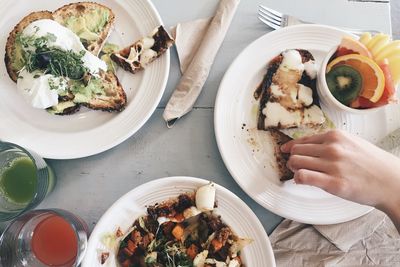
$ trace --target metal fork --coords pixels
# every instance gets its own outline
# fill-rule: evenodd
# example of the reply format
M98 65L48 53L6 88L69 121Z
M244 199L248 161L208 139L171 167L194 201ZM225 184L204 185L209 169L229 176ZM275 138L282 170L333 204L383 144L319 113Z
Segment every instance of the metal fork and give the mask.
M273 29L277 29L282 28L288 26L299 24L313 24L313 23L301 20L293 16L287 15L288 14L283 14L275 10L266 7L262 5L259 5L258 18L264 23ZM379 31L373 30L356 29L352 28L347 28L339 27L348 32L353 34L360 35L366 32L369 32L373 34L379 33Z

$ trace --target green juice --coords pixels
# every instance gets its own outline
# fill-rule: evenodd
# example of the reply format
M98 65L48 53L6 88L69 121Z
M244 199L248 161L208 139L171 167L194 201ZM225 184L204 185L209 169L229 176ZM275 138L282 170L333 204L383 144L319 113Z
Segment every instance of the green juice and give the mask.
M20 157L15 159L11 162L10 166L3 169L0 175L0 191L7 201L13 202L19 204L26 204L30 202L33 198L36 191L37 183L37 175L35 165L29 157Z

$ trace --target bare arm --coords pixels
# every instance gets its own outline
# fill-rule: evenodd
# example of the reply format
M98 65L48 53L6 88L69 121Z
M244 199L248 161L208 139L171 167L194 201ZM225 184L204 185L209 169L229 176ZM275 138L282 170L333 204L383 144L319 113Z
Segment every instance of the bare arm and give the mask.
M281 147L282 151L291 154L290 158L288 162L288 166L294 173L295 183L313 185L319 187L330 193L349 200L376 207L384 212L391 218L400 233L400 159L391 154L360 138L340 131L331 131L324 134L320 134L291 141Z

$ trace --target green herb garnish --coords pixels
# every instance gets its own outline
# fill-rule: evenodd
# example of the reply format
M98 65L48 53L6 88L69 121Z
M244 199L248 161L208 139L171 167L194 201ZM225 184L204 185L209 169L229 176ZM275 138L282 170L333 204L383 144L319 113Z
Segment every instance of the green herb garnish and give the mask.
M65 51L58 48L38 48L35 52L30 54L27 62L26 67L29 72L32 72L36 70L42 70L47 74L51 74L57 77L61 76L69 78L73 80L81 80L88 71L83 65L82 57L83 57L86 51L81 51L80 53L76 53L72 51Z
M84 67L82 59L85 54L84 50L78 53L70 50L66 51L56 47L52 47L48 45L58 40L54 34L49 33L44 36L38 37L34 35L29 36L27 35L17 35L17 43L22 46L22 60L28 72L32 73L37 70L41 71L45 74L51 74L57 77L67 77L73 80L80 80L88 73L88 69ZM36 32L39 30L36 27Z

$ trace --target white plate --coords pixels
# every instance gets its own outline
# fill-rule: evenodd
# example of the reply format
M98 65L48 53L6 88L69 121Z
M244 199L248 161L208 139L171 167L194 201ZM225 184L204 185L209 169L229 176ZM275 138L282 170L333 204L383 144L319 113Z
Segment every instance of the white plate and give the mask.
M324 56L334 45L338 45L342 37L345 33L335 28L317 25L299 25L278 30L265 35L250 44L235 60L226 73L221 83L216 101L215 112L215 128L217 143L223 159L232 176L247 194L264 207L281 216L305 223L320 224L331 224L347 221L358 217L370 211L370 207L362 206L333 196L317 188L303 185L296 185L291 181L283 183L279 181L272 145L266 132L256 130L258 103L253 97L253 92L262 79L269 61L284 50L299 48L309 50L315 57L317 64L321 62ZM398 105L387 107L377 112L364 116L348 114L322 108L334 122L337 127L361 136L373 142L377 141L399 126L400 109Z
M142 185L127 193L111 206L101 218L94 229L90 237L88 245L87 252L82 265L83 267L106 266L117 266L115 255L111 254L105 265L101 265L99 261L99 254L103 251L109 251L103 244L101 240L104 234L113 233L120 227L123 232L126 232L136 219L140 216L146 214L146 210L145 206L161 202L177 196L182 193L188 192L192 192L199 187L208 183L208 181L202 179L189 177L170 177L156 180ZM246 204L230 191L221 186L217 185L216 196L219 208L215 209L215 213L222 216L223 221L233 229L238 236L245 237L249 237L254 240L251 244L245 247L241 255L246 266L262 266L269 267L275 266L274 256L272 250L268 237L262 225L256 216Z
M0 62L0 139L16 143L22 146L35 151L45 158L66 159L83 157L102 152L117 145L135 133L151 116L160 100L165 88L169 73L169 51L143 71L135 75L119 70L118 76L128 98L128 103L125 110L119 113L112 113L90 110L82 107L78 113L68 116L54 116L43 110L35 109L25 104L21 96L17 94L16 86L7 75L4 62ZM98 2L111 8L116 16L115 26L108 40L123 47L142 37L147 35L156 27L162 23L159 15L149 0L107 0ZM31 12L42 10L54 10L73 1L54 1L50 0L24 1L2 0L2 7L0 11L0 30L3 34L0 40L0 58L4 59L4 50L8 34L19 20Z

